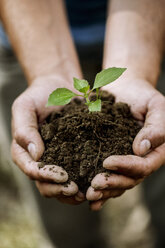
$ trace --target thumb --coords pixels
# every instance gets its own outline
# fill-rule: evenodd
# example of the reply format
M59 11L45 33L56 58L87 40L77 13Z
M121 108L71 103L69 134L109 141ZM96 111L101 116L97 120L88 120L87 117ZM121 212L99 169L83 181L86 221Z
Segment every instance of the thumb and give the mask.
M165 101L161 101L160 97L160 101L149 105L148 110L145 121L144 126L137 135L133 143L133 150L136 155L143 156L149 152L150 150L155 148L159 146L165 142Z
M44 151L44 145L40 135L38 131L37 115L36 114L35 109L32 105L34 104L29 105L28 103L22 102L25 104L21 104L21 99L18 101L16 100L13 105L12 110L12 131L13 137L19 145L29 152L32 158L36 161L40 158Z

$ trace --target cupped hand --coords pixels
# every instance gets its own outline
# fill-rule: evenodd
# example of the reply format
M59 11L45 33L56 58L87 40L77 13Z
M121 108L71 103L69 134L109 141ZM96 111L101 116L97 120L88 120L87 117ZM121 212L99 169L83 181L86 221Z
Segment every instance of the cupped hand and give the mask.
M132 188L144 180L144 178L148 176L163 165L165 162L165 97L161 94L151 85L147 81L140 79L129 80L125 79L104 87L103 90L106 90L116 96L116 101L125 102L129 105L134 116L143 126L135 138L133 145L133 150L135 155L119 156L109 156L103 163L103 167L109 170L109 177L105 177L104 173L98 175L92 180L91 187L88 189L86 197L91 203L91 209L95 210L99 210L106 200L110 198L119 196L127 190Z
M77 204L81 203L84 199L84 195L79 191L77 186L74 182L70 182L67 186L62 184L68 180L67 172L60 167L56 165L46 165L42 168L39 169L39 165L38 161L42 155L44 151L44 145L40 135L38 131L38 123L42 122L54 109L58 111L61 107L51 107L47 108L45 107L49 94L56 88L61 87L65 87L69 88L73 90L66 80L60 77L54 76L49 76L36 79L14 102L12 108L12 134L13 138L12 145L12 156L13 160L18 166L27 176L36 181L36 185L41 194L47 197L55 197L59 200L63 202L73 204Z

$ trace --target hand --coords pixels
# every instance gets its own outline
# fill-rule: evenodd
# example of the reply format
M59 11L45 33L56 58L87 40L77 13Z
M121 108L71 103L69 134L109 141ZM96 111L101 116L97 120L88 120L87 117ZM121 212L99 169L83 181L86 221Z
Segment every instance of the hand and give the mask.
M46 108L45 106L49 95L55 88L64 86L72 90L71 86L66 83L67 81L60 77L54 76L49 77L45 77L37 79L27 90L16 99L13 105L12 110L12 133L13 137L12 148L12 156L13 160L24 173L32 179L36 181L36 184L41 194L47 197L55 197L59 200L63 202L74 204L78 204L84 200L84 196L79 192L76 184L72 182L67 186L69 187L65 187L61 184L68 180L67 172L60 167L56 165L50 165L54 170L49 170L50 166L45 165L44 168L39 169L38 166L39 163L37 162L42 155L44 151L44 145L40 135L38 131L38 123L43 121L53 110L59 110L61 107L52 107Z
M129 81L125 79L104 87L103 89L108 91L116 96L116 102L120 101L128 103L134 116L139 122L145 124L135 138L133 145L133 150L135 155L119 156L111 156L104 160L103 167L110 170L110 176L105 178L104 174L99 174L93 179L90 187L87 192L87 199L91 201L91 208L94 210L99 210L106 200L110 198L119 196L125 192L125 190L132 188L139 183L143 181L145 177L149 176L153 172L163 165L165 161L165 97L150 85L147 81L139 79Z

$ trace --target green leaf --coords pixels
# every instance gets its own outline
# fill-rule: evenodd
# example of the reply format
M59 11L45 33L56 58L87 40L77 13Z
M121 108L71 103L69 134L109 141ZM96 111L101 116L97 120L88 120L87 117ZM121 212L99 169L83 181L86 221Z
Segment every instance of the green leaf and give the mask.
M68 89L66 88L57 88L56 90L52 92L49 96L48 101L46 106L60 105L64 105L69 103L71 101L72 97L76 96L76 94Z
M125 68L119 68L113 67L111 68L110 68L103 70L99 73L96 76L94 84L93 89L99 88L108 84L114 81L122 75L122 73L127 69Z
M89 89L90 88L89 84L87 80L82 80L75 78L73 78L74 82L74 88L83 93L86 93Z
M97 101L91 102L89 103L88 106L90 112L99 111L101 111L101 100L99 99L95 100Z

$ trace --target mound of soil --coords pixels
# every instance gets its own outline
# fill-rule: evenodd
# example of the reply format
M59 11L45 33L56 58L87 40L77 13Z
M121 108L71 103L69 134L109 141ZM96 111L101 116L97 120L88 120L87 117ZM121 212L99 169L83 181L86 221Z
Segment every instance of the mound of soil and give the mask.
M45 145L45 151L41 159L42 165L50 165L54 164L63 167L67 172L69 176L69 181L72 180L79 186L80 191L85 192L90 185L91 181L95 175L101 172L107 172L102 166L103 160L111 155L122 155L133 154L132 145L134 139L140 128L137 122L133 117L127 104L123 103L115 103L115 97L105 92L102 96L102 111L89 113L87 107L81 99L74 99L71 103L67 105L59 112L53 112L42 124L40 128L40 132Z

